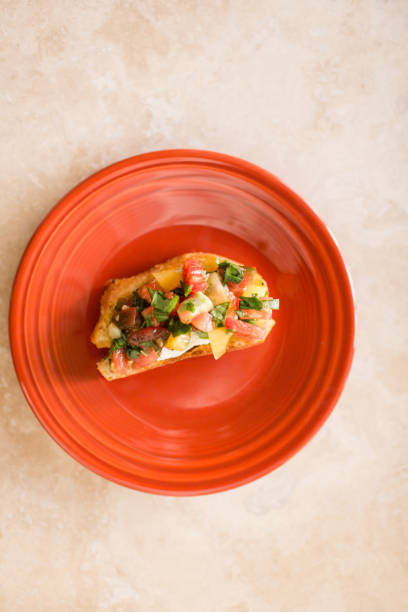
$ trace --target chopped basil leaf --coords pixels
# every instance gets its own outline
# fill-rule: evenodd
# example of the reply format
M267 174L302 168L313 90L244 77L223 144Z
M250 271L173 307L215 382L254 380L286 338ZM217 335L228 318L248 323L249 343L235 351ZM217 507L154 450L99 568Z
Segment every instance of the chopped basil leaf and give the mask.
M150 288L148 288L149 293L151 298L151 304L152 306L165 311L165 307L167 300L163 292L159 290L153 290Z
M168 318L168 313L161 310L159 310L155 308L154 311L154 316L157 322L160 323L166 321Z
M145 318L144 323L144 327L151 327L153 326L153 322L151 313L148 313Z
M217 264L219 268L226 268L229 264L230 266L230 262L226 261L228 260L224 260L221 262L218 257L217 260Z
M192 289L192 285L189 285L182 280L181 283L181 287L184 293L184 296L187 297L191 293Z
M185 302L184 301L183 307L187 310L191 312L194 312L195 308L193 302L189 301Z
M172 312L177 305L179 301L178 296L174 295L171 299L168 300L167 310L169 313Z
M138 348L132 347L128 347L126 350L126 354L128 358L133 359L135 359L139 357L141 350Z
M149 288L148 289L151 299L151 305L156 308L165 312L169 311L168 307L170 300L167 299L162 291L158 290L153 290Z
M141 343L141 350L142 354L147 355L149 354L151 348L152 348L157 352L159 352L161 349L152 341L149 341Z
M179 335L189 333L193 327L189 324L184 324L178 319L172 319L169 321L169 325L168 327L173 336L175 337Z
M200 338L204 339L208 339L209 337L207 332L204 332L200 330L195 330L195 332Z
M263 301L262 301L256 296L250 297L246 297L240 296L239 308L242 309L247 309L262 310L263 306Z
M211 316L213 317L214 323L216 327L222 327L224 324L225 319L230 303L231 302L226 302L216 305L210 312Z
M264 308L271 310L279 310L279 299L269 299L271 300L267 300L263 301Z
M186 297L190 294L192 289L192 285L189 285L182 280L181 279L180 286L181 287L178 287L173 290L177 295Z
M171 311L176 307L179 299L177 295L173 296L171 299L166 298L163 292L159 290L155 291L149 288L148 289L149 293L151 297L151 303L154 309L154 316L158 323L162 322L167 320Z
M224 281L227 283L231 282L236 283L240 283L243 279L244 272L241 267L240 269L238 266L233 265L229 266L225 269Z
M134 291L133 294L133 305L141 311L149 305L147 301L141 297L138 293L138 291Z
M232 263L225 260L219 264L219 268L225 269L224 276L224 283L232 282L237 284L243 280L244 270L242 267Z
M232 264L226 260L220 261L218 257L217 260L217 264L219 268L225 268L230 265Z
M109 352L109 357L117 349L126 347L127 343L127 338L123 335L118 338L113 340Z

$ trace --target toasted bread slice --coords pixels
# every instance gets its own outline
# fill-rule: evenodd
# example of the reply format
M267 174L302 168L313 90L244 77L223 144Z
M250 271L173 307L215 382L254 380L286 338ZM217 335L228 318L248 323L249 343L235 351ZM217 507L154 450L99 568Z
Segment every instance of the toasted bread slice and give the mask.
M160 275L163 271L176 270L182 272L185 261L192 258L201 262L207 272L215 271L217 267L217 260L227 260L238 265L243 265L233 260L213 254L199 252L180 255L154 266L149 270L125 279L113 279L108 281L101 299L99 319L91 335L91 340L97 348L111 348L112 338L109 333L109 325L111 324L117 302L123 298L127 298L135 291L143 286L156 280L155 274ZM186 359L211 355L212 351L210 344L195 346L178 357L159 360L143 368L134 369L129 368L126 374L121 374L113 370L109 356L97 362L97 368L104 378L110 381L174 363ZM251 347L264 342L275 322L271 320L271 325L262 339L248 339L232 333L227 348L227 352Z

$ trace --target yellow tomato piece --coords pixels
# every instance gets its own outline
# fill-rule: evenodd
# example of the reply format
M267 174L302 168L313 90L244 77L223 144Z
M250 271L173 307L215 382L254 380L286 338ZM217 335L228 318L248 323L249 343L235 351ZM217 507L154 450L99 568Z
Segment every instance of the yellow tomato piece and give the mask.
M259 297L266 297L268 293L268 288L266 283L263 279L259 274L260 273L255 273L254 277L251 283L247 288L242 294L245 297L252 297L255 293Z
M183 273L182 269L165 269L152 273L163 291L166 292L171 290L177 287L180 283L183 277Z
M181 334L177 336L170 335L165 345L166 349L173 350L181 351L187 348L190 341L191 333Z
M225 327L221 327L213 330L208 333L210 344L214 358L217 360L226 353L228 343L232 335L227 331Z
M258 285L265 285L265 282L259 273L256 272L254 276L254 279L253 284Z
M207 273L208 272L212 272L216 271L218 267L217 260L216 256L209 256L202 260L202 262L204 267Z
M259 319L255 321L255 325L264 329L266 332L265 336L268 335L271 330L274 326L276 322L272 319L268 320Z
M268 288L266 284L262 284L258 285L256 284L252 284L247 287L247 289L241 294L245 297L251 297L255 294L259 297L266 297L266 296L268 292Z

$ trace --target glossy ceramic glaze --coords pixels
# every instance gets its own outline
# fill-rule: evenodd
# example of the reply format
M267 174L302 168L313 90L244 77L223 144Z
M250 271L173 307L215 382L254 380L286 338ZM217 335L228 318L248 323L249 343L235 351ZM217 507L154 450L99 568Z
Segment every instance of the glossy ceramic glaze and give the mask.
M234 487L259 477L283 463L309 440L332 411L344 384L353 356L355 315L352 291L344 262L327 228L301 199L270 173L239 159L203 151L175 150L148 154L124 160L92 176L69 193L44 220L26 250L15 281L10 312L10 339L17 374L28 402L45 428L66 451L93 471L124 485L146 491L175 495L208 493ZM276 326L263 346L225 355L218 363L211 357L187 361L108 384L98 373L94 364L101 354L88 340L98 315L99 302L106 279L130 276L174 255L197 250L216 252L258 268L268 282L272 296L280 298L281 309L276 315Z

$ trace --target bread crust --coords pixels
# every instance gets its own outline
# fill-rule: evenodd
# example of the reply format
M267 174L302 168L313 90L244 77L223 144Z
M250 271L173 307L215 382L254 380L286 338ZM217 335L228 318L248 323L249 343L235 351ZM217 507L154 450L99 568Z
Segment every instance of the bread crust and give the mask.
M126 298L142 286L154 280L154 272L171 269L182 269L185 261L191 258L199 259L203 264L211 258L218 257L223 260L227 258L211 253L196 252L183 254L156 265L144 272L128 278L110 280L106 283L100 306L100 316L91 336L91 340L97 348L110 348L112 340L108 332L108 327L111 322L117 302L122 298ZM206 356L213 354L209 344L194 347L182 355L178 357L157 361L144 368L134 370L130 368L126 374L120 374L111 370L109 357L107 357L97 362L97 368L104 378L110 381L141 373L145 371L164 366L186 359ZM232 335L227 348L227 352L244 349L263 343L269 334L267 333L263 339L257 340L247 339ZM228 258L229 262L242 265L232 259Z

